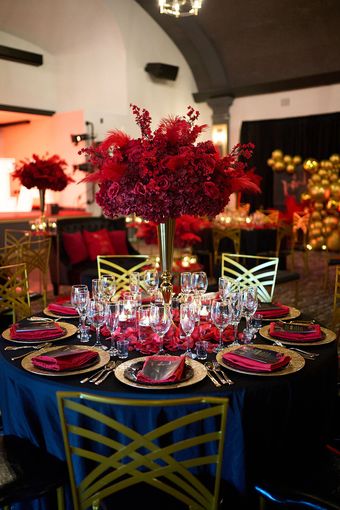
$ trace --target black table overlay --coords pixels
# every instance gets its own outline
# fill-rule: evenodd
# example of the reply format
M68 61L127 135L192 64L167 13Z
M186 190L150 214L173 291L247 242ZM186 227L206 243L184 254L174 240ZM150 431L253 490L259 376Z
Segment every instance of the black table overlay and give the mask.
M228 415L223 477L242 498L250 497L254 480L266 478L275 473L284 479L296 473L305 474L312 468L311 460L316 459L316 455L331 433L336 401L337 352L336 342L307 348L312 352L320 353L315 361L307 360L304 369L290 375L265 377L228 372L235 385L216 388L208 378L194 385L177 389L157 390L143 390L125 385L116 379L112 374L98 387L90 383L80 384L81 374L64 377L42 376L30 373L21 367L21 360L11 361L13 354L25 351L4 351L5 345L18 345L3 339L0 346L0 398L4 432L30 439L34 444L42 446L59 458L64 459L64 451L55 394L60 390L79 390L117 397L130 398L178 398L196 395L209 395L224 396L230 400ZM79 342L75 335L71 338L54 342L53 346ZM44 508L36 505L30 506L26 504L23 508ZM132 352L129 357L139 357L140 353ZM94 335L88 345L94 345ZM268 343L263 339L257 338L258 342ZM108 346L107 339L102 342ZM215 355L208 355L212 360Z

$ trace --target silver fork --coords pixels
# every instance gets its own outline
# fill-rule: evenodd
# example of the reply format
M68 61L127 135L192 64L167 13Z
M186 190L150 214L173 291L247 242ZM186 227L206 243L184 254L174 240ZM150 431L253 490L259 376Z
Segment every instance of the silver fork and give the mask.
M45 343L46 342L35 345L30 345L12 346L7 346L3 349L6 350L17 350L29 348L34 349L38 349L46 345L45 344Z
M34 349L30 351L25 353L18 356L12 357L11 360L12 361L22 358L32 353L36 350L40 350L51 346L53 344L50 342L46 342L46 343L42 345L32 346L32 349Z
M88 382L92 383L96 383L108 372L114 369L115 367L115 361L111 361L109 362L108 362L100 373L89 378Z
M313 360L317 358L320 355L317 353L312 353L298 348L292 347L288 347L278 340L271 339L271 340L275 345L295 351L299 353L305 357L305 358Z
M97 385L101 384L112 372L113 374L116 367L116 362L114 362L114 361L110 363L112 363L112 367L106 370L106 374L105 372L99 379L98 377L94 383L96 385Z
M213 364L215 371L222 375L225 380L227 384L231 385L234 384L234 381L231 380L222 369L220 365L219 365L217 361L213 361Z

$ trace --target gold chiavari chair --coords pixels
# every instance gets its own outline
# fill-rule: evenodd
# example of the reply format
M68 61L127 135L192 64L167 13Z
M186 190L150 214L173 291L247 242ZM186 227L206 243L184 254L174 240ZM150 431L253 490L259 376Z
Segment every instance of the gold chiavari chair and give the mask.
M21 264L0 265L0 312L1 314L11 318L12 323L30 315L31 314L30 299L28 288L28 281L26 268L26 264L20 263Z
M4 236L4 240L5 246L10 246L13 248L17 248L24 242L31 240L34 236L33 232L29 230L11 229L5 229Z
M126 255L122 256L116 255L99 255L97 258L98 276L99 278L105 275L115 276L116 284L116 293L124 291L129 291L129 282L130 274L134 272L142 272L146 269L154 266L154 262L148 255ZM142 280L141 282L141 287L144 288Z
M215 265L217 264L220 257L219 252L219 247L221 239L227 238L232 241L235 254L240 254L241 234L241 230L238 228L231 228L225 227L227 228L214 227L212 231L213 237L214 264Z
M293 234L292 253L291 251L292 259L292 266L295 271L295 251L301 251L303 254L304 270L307 274L309 270L308 255L308 250L307 246L308 242L308 236L310 217L310 212L305 213L295 212L293 214L293 227L292 225Z
M29 281L32 277L34 272L38 274L40 282L40 289L41 295L34 296L31 298L38 298L42 297L44 308L47 303L48 277L49 271L49 264L51 245L51 238L45 238L37 239L37 237L32 237L29 241L21 243L18 249L18 256L20 261L26 264Z
M101 502L111 508L124 506L132 509L132 502L148 498L146 505L152 509L172 506L204 510L217 510L219 503L219 494L228 403L228 399L217 397L197 397L178 399L132 399L112 398L75 392L57 392L58 405L70 478L74 510L99 509ZM146 426L141 422L146 413L148 417ZM209 476L209 467L214 471L214 477ZM131 417L131 413L136 415L135 423Z
M333 310L332 325L334 328L338 327L339 329L339 334L340 332L340 265L336 266L334 294L333 303Z
M279 259L276 257L265 257L236 254L230 254L222 253L221 275L232 279L242 289L251 286L257 287L258 297L261 302L271 302L274 293ZM242 259L243 265L238 261Z

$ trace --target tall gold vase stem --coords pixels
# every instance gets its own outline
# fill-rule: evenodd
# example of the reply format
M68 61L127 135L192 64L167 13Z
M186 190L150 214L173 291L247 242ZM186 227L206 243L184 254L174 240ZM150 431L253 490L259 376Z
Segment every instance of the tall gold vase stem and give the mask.
M44 189L39 189L40 207L41 215L44 216L45 212L45 196L46 190Z
M172 279L172 273L171 273L173 261L174 247L175 219L170 219L165 222L158 225L158 237L160 256L162 273L161 276L161 281L160 288L163 296L164 302L170 304L173 290Z

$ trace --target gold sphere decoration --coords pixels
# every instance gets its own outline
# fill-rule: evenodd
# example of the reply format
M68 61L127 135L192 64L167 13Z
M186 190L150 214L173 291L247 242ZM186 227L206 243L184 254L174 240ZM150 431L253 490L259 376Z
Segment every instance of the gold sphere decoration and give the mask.
M294 173L295 171L295 166L292 164L288 164L286 168L286 171L290 174Z
M277 149L273 151L271 157L272 155L272 158L276 161L281 160L283 158L283 154L282 150Z
M310 179L311 181L312 182L316 184L317 183L321 182L321 178L319 174L317 173L316 173L312 175Z
M333 172L329 177L330 182L334 183L338 181L339 179L339 177L337 173Z
M292 157L289 155L285 155L283 158L284 163L288 164L287 165L291 163L292 161Z
M328 236L327 241L327 248L331 251L340 251L340 232L339 230L335 230Z
M312 173L316 172L319 166L318 162L314 159L310 158L306 160L305 160L303 164L303 166L304 170L310 173Z
M322 230L321 228L317 228L311 227L309 233L309 234L311 238L315 238L321 235L322 234Z
M311 200L311 195L308 193L302 193L300 197L301 201L303 202L307 202Z
M274 159L271 158L270 157L267 161L268 166L273 167L275 163Z
M328 226L333 230L337 228L339 224L339 219L335 216L330 216L330 215L325 218L324 218L323 222L324 226Z
M314 204L314 209L318 211L321 211L323 208L323 204L322 202L316 201Z
M330 187L331 195L334 199L339 200L340 200L340 183L334 183L336 182L332 183Z
M316 185L311 188L310 193L313 200L318 201L324 201L326 200L325 193L325 188L319 185Z
M280 172L285 170L285 166L283 162L279 161L276 161L274 165L274 170Z
M321 213L318 211L313 211L313 213L311 215L311 219L312 221L316 221L321 220Z
M340 163L340 155L338 154L334 154L332 155L331 155L329 159L331 162L331 163L336 165Z
M322 229L323 225L322 221L314 221L312 225L311 223L311 229Z
M327 179L325 178L321 180L321 185L325 187L326 188L328 188L330 185L330 181Z
M297 155L293 157L293 163L294 165L298 165L301 164L302 160L303 159L299 156Z
M318 175L322 178L326 176L327 174L328 176L328 173L326 169L324 168L320 168L318 172Z

